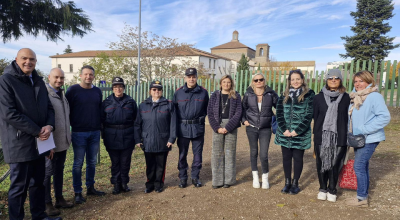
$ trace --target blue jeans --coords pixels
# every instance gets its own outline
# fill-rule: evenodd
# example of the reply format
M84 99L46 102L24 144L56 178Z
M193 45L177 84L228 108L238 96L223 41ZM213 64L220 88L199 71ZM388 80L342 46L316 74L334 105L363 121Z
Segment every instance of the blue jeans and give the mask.
M82 193L82 168L84 160L85 154L86 152L86 186L94 185L95 181L94 181L96 161L96 156L99 151L100 143L100 131L92 131L88 132L72 132L72 142L74 154L74 161L72 170L73 178L73 187L75 193Z
M373 143L367 143L364 147L359 149L355 149L355 156L354 169L356 174L357 180L357 198L360 200L365 200L368 198L369 180L369 161L371 157L379 143L380 142L377 142Z

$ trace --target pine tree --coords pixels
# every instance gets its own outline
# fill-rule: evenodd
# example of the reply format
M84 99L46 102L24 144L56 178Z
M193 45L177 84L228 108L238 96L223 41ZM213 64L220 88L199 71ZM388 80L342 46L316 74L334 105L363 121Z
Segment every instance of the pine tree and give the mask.
M88 33L85 31L91 31L92 23L82 9L76 7L75 3L73 1L63 2L59 0L0 0L0 32L4 43L13 39L18 40L24 33L37 37L41 33L45 35L47 39L56 42L63 39L59 36L62 34L69 34L82 37Z
M243 69L244 74L245 73L247 69L248 72L250 68L248 67L250 67L248 63L248 60L244 54L242 54L241 59L240 58L237 68L237 70L240 74Z
M344 45L346 50L346 54L339 54L343 58L351 58L355 60L365 60L382 61L390 52L392 50L400 46L400 44L393 44L394 37L385 36L392 28L389 23L383 21L391 19L394 16L392 12L394 8L392 0L357 0L357 11L349 13L355 19L355 25L350 28L356 35L348 37L350 36L341 37L341 39L346 41Z
M67 47L64 51L63 50L64 54L71 53L73 52L70 46L71 45L67 45Z

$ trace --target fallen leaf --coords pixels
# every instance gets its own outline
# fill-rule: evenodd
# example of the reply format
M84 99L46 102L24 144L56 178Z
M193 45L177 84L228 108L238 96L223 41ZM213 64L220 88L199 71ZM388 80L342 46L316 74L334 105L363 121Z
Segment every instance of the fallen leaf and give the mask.
M281 208L285 206L285 204L277 204L277 206Z

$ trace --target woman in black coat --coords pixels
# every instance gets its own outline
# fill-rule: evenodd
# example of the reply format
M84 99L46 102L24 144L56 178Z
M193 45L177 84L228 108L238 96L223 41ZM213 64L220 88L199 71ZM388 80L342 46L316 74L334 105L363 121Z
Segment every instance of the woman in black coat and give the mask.
M326 77L326 84L318 95L315 96L313 104L314 108L314 127L313 131L314 135L314 148L316 156L316 163L320 188L317 198L320 200L327 200L331 202L336 202L336 195L337 191L336 187L341 166L346 153L347 147L348 115L348 109L350 102L350 96L346 93L346 89L342 84L342 76L341 71L337 69L334 69L329 71Z
M251 84L247 89L242 101L243 111L242 121L246 128L246 132L248 137L250 148L250 156L253 179L253 188L260 188L260 184L259 179L257 163L258 149L260 149L260 157L262 172L262 189L269 189L268 175L269 171L268 156L268 152L272 130L271 127L272 116L274 115L272 107L276 108L278 97L274 90L273 90L265 84L265 79L262 73L258 73L253 76Z
M163 191L165 172L167 157L176 138L176 115L173 103L162 96L162 85L160 81L153 81L150 85L150 97L140 104L136 122L135 123L135 137L136 145L141 147L144 152L146 161L146 171L147 179L145 193L149 193L154 190L159 193Z
M102 118L102 135L103 141L112 163L111 170L111 183L114 185L113 194L119 194L121 190L125 192L131 191L127 184L129 181L129 172L131 164L131 156L135 146L134 131L134 123L137 113L137 105L134 99L124 93L125 86L122 78L116 76L112 81L113 94L108 97L103 101L101 114Z

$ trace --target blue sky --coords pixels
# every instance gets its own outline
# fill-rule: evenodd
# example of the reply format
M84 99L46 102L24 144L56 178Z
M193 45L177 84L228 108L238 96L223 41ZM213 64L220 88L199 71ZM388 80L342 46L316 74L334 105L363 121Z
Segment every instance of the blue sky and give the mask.
M316 60L317 70L323 70L329 61L341 61L339 54L345 52L340 36L351 35L350 26L355 23L350 15L350 11L356 11L356 0L332 0L328 1L316 0L223 0L219 1L211 0L153 0L151 1L142 1L142 31L151 31L156 34L172 38L178 38L178 41L194 44L196 48L210 52L210 48L230 41L234 30L238 30L240 42L254 49L258 43L268 43L270 47L270 53L277 61L289 61ZM108 43L118 40L118 35L126 24L134 26L138 25L139 0L95 0L75 0L76 5L84 10L93 22L93 31L82 38L77 37L61 36L65 40L55 43L47 40L42 35L36 38L27 35L16 41L14 40L0 46L0 58L14 59L17 52L21 47L30 47L37 53L38 61L37 68L47 73L51 68L51 59L48 57L57 53L62 54L67 45L70 45L74 52L85 50L97 50L108 49ZM389 36L396 37L395 41L400 44L400 0L394 0L395 5L394 16L389 22L392 27ZM392 51L387 59L394 60L400 60L400 48Z

